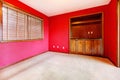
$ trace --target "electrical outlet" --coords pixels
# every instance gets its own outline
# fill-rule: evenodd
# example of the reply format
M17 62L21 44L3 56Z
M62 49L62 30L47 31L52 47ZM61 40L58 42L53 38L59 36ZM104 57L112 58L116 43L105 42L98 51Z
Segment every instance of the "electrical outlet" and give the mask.
M53 45L53 48L55 48L55 45Z
M59 46L56 47L59 48Z
M65 49L64 45L62 48L63 49Z

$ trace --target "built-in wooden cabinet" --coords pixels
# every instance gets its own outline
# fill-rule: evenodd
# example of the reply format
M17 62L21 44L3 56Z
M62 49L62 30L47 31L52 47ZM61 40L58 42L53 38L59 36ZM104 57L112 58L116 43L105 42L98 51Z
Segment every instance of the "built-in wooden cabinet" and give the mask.
M102 56L103 55L102 51L103 53L102 45L103 47L102 43L102 39L90 39L92 40L86 39L72 39L70 40L71 46L70 47L71 53L78 54L82 54L93 55Z
M77 17L71 18L70 23L70 52L76 54L80 54L93 55L102 56L103 54L103 44L102 29L102 13L98 13L96 14L88 15Z

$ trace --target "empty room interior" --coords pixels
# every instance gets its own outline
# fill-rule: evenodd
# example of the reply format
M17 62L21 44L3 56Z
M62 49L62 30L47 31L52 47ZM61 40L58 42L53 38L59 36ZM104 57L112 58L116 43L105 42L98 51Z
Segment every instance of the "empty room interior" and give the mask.
M120 36L120 4L119 0L0 0L0 80L120 80Z

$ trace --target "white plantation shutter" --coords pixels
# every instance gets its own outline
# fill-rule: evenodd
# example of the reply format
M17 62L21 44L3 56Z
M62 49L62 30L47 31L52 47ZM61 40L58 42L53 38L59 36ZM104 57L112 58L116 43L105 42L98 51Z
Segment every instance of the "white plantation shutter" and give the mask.
M16 28L17 24L17 12L11 9L8 9L8 15L7 13L8 18L7 19L8 33L8 40L16 40L17 36L17 26ZM4 18L4 17L3 16L3 18ZM3 25L3 27L4 27L4 26Z
M24 14L26 13L19 11L21 10L16 10L15 8L15 10L8 7L5 7L4 5L3 10L3 41L20 40L28 40L37 39L41 39L43 38L43 34L42 31L43 33L42 29L43 31L42 26L43 28L42 24L42 20L36 17L30 15Z
M3 7L3 18L4 16L3 21L3 40L8 40L8 25L7 27L8 24L7 22L8 18L8 14L7 16L8 12L8 11L6 7Z
M24 40L25 39L25 35L27 26L25 22L26 22L27 18L25 17L27 16L21 13L18 13L17 28L17 40Z
M38 19L31 17L29 17L29 38L32 39L37 39L42 38L42 27L41 24L42 26L42 21L41 21Z

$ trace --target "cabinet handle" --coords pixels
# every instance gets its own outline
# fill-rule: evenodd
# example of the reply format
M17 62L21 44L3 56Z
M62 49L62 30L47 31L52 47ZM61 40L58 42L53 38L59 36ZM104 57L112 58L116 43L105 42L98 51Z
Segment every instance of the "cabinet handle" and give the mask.
M89 30L88 33L89 34L90 34Z
M91 34L93 34L93 31L91 31Z

